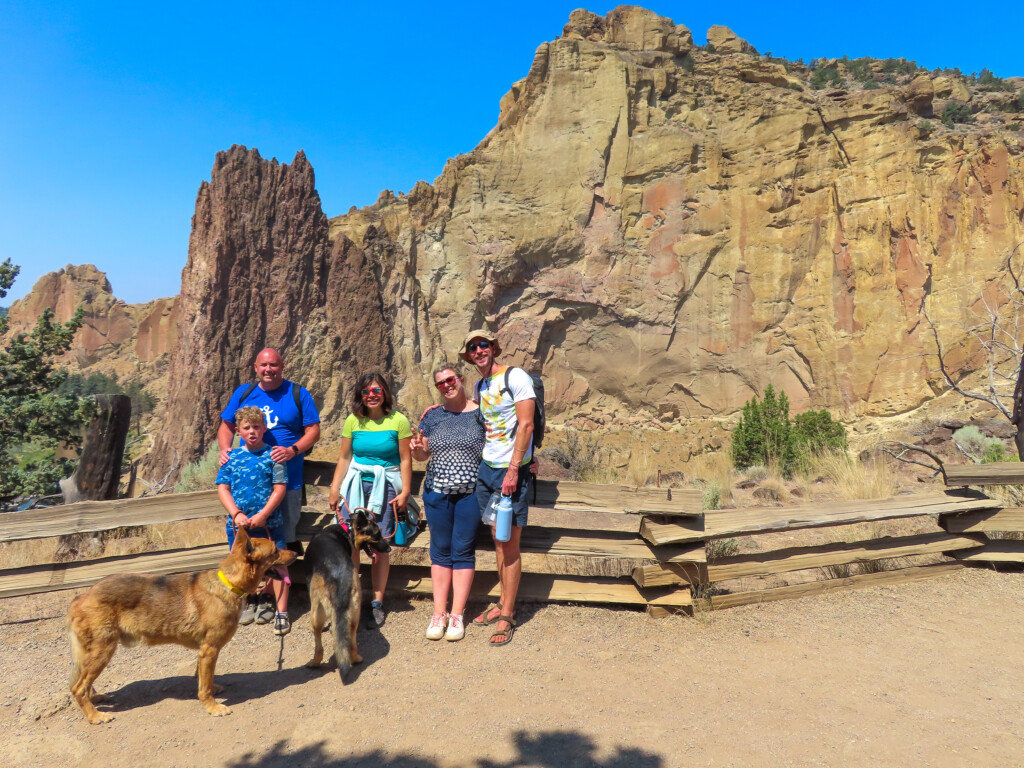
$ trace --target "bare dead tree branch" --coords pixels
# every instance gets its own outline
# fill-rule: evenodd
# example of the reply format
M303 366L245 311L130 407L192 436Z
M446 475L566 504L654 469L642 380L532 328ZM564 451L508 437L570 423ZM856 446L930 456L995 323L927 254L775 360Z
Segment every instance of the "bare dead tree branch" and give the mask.
M933 472L933 477L941 474L945 482L946 478L942 459L934 452L923 447L896 440L884 440L877 444L879 449L899 461L925 467ZM906 455L911 452L920 452L930 458L936 463L932 464L916 459L912 459ZM899 450L895 450L888 446L897 446Z

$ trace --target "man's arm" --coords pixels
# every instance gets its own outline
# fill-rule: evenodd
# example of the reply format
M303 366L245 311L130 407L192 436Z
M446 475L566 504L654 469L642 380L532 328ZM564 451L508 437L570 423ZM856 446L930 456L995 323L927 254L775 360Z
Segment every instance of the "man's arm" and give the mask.
M218 430L217 439L219 450L219 465L222 466L228 461L229 455L235 434L235 425L222 419Z
M293 446L273 446L271 450L271 459L276 462L280 463L284 463L292 459L300 453L304 453L310 450L320 437L320 427L319 423L305 425L303 436Z
M515 403L517 422L517 429L515 443L507 472L502 484L502 495L511 496L515 491L518 481L520 466L530 446L534 430L534 420L536 403L535 399L527 399Z

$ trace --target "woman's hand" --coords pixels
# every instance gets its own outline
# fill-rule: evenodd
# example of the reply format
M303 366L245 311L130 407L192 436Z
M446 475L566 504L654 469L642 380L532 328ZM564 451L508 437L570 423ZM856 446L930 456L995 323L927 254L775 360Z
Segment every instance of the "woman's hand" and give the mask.
M341 496L340 491L332 487L329 494L329 506L331 510L337 513L339 510Z
M398 512L404 512L408 503L409 495L406 491L396 495L392 503L397 517Z
M414 458L419 461L427 461L430 457L429 437L423 434L418 429L413 429L413 435L410 441L410 448Z

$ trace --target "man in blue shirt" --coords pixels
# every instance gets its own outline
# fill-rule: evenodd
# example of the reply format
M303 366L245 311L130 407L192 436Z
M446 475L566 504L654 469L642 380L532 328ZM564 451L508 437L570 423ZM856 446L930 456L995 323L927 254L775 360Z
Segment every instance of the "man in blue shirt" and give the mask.
M284 526L289 548L298 549L296 530L301 512L303 465L303 457L320 438L320 418L312 397L306 389L283 378L284 361L276 350L267 347L258 354L254 366L257 378L257 384L244 384L236 389L221 415L222 422L218 431L219 459L221 465L227 463L235 432L234 414L241 406L255 406L263 411L268 430L264 439L271 447L271 459L287 466L287 492L283 506Z

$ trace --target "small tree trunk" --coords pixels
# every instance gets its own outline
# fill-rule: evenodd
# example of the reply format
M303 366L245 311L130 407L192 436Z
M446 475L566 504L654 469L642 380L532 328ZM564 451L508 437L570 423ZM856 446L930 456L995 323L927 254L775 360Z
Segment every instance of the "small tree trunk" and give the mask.
M1017 367L1017 376L1013 396L1013 406L1012 415L1010 420L1016 429L1014 440L1020 462L1024 460L1024 355Z
M80 462L72 476L61 481L60 485L66 504L86 500L117 499L125 443L130 424L131 408L130 398L125 395L95 395L96 411L86 430ZM81 554L89 557L102 555L103 545L102 539L91 533L78 533L59 537L54 560L62 562L76 559Z
M86 431L80 462L71 477L60 482L65 504L86 500L100 500L117 498L126 438L130 426L131 408L130 398L125 395L95 395L96 411Z

